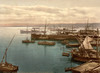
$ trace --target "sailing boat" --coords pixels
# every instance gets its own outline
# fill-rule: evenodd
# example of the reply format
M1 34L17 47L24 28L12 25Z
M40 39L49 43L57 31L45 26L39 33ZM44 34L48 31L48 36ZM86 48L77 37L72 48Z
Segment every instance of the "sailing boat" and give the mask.
M31 42L28 38L28 36L26 38L25 40L22 40L22 43L34 43L36 41L31 40ZM27 26L27 30L28 31L28 28ZM28 32L27 32L27 36L28 35Z
M84 30L79 30L77 34L83 37L86 37L87 35L91 37L96 37L98 35L98 31L94 29L92 29L94 28L89 25L89 21L87 19L87 25L86 25Z
M39 45L48 45L52 46L55 45L55 42L43 41L38 42ZM49 39L46 34L46 28L47 20L45 26L43 33L45 34L38 38L44 40L45 40Z
M15 36L16 35L14 35L7 48L6 49L1 62L0 65L0 72L17 72L18 68L18 66L13 65L7 62L7 53L8 49L12 42ZM5 62L2 61L6 60L5 61Z
M46 23L44 27L44 31L42 31L43 33L44 34L40 36L39 39L43 40L47 40L48 38L46 34L47 30L47 20Z
M99 60L100 56L99 52L97 50L93 49L93 48L90 43L93 39L88 36L87 35L83 42L78 49L73 49L72 52L72 58L75 60L79 61L86 62L90 60ZM97 56L98 54L98 58Z
M32 33L32 31L28 30L27 31L28 27L27 25L26 30L20 30L20 32L21 34Z

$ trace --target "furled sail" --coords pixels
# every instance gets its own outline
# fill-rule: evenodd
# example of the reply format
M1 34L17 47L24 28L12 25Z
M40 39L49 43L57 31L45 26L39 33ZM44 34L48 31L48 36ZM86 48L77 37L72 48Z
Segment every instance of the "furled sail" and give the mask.
M80 49L84 48L85 49L93 49L93 48L90 43L93 39L88 36L87 35L85 39L79 48Z

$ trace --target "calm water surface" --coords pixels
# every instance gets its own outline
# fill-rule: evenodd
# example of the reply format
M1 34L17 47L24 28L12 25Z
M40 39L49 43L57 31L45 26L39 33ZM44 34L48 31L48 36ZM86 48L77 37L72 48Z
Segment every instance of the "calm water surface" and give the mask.
M16 35L13 41L8 50L7 55L7 62L12 64L15 65L19 66L19 68L18 73L24 72L27 73L31 72L36 73L66 73L65 70L64 72L65 67L70 67L79 65L81 63L76 62L72 62L71 59L71 57L63 57L62 55L63 49L61 49L61 47L65 47L65 45L63 45L59 42L61 41L56 41L55 40L56 44L55 46L48 46L38 45L37 42L41 40L36 40L35 43L29 44L24 44L23 45L22 40L26 39L26 37L27 35L29 39L30 38L30 34L26 35L28 34L20 34L20 29L26 29L23 27L0 27L0 61L1 61L4 54L5 50L8 45L14 34L16 34ZM70 48L67 48L64 50L69 51L70 51ZM70 72L66 72L68 73L72 73Z

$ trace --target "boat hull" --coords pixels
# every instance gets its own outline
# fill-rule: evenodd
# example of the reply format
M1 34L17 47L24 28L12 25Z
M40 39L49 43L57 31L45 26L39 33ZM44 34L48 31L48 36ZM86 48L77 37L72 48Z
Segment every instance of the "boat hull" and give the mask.
M3 73L3 72L7 73L8 72L13 73L11 72L16 73L18 70L18 66L15 66L11 64L7 63L5 64L0 64L0 73L2 72Z
M73 60L83 62L87 62L91 60L98 60L100 59L96 57L92 58L94 57L89 58L91 57L80 56L76 54L72 54L72 56Z
M48 45L52 46L55 45L55 42L38 42L38 45Z
M67 53L63 52L62 55L62 56L66 56L69 57L69 53Z
M32 41L22 40L22 43L34 43L36 41Z

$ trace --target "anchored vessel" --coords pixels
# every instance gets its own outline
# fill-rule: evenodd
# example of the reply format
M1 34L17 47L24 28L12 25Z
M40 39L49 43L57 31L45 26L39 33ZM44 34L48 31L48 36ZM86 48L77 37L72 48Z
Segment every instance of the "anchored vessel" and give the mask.
M71 53L72 53L72 58L75 60L79 61L86 62L90 60L99 60L100 56L98 49L98 45L97 48L97 50L93 49L93 48L90 43L91 40L92 42L92 38L91 38L88 36L87 35L85 39L78 49L73 49Z
M25 33L30 33L32 32L28 30L28 25L26 29L27 30L20 30L20 33L24 34Z
M26 38L25 40L22 40L22 43L34 43L36 41L30 40L29 41L28 36ZM28 35L28 34L29 33L27 31L27 34ZM27 29L27 30L28 31L28 28Z
M27 38L26 40L22 40L22 43L34 43L35 41L34 40L30 40Z
M55 42L43 41L37 43L40 45L52 45L50 46L55 45Z
M74 31L77 31L72 29L73 30L69 30L65 28L61 29L60 28L53 30L49 30L52 31L57 32L54 34L46 34L47 30L46 27L47 27L45 23L45 27L43 33L45 34L36 34L32 33L31 36L32 39L35 39L33 38L37 39L41 39L54 40L61 40L61 41L68 39L77 39L74 37L73 36ZM66 41L64 41L64 42L65 42Z
M79 47L81 45L79 43L73 44L68 43L67 42L66 47L68 46L69 47ZM91 42L92 47L93 46L97 46L98 45L94 42ZM97 44L100 46L100 43Z
M17 72L18 68L18 66L13 65L7 62L7 53L8 49L12 42L15 36L16 35L14 35L7 48L6 49L1 62L0 65L0 72L4 72L5 73L9 72L12 73ZM5 62L2 61L6 60L5 61Z
M76 43L77 44L71 44L67 43L66 46L67 48L67 46L70 47L79 47L81 45Z
M68 58L69 54L70 53L67 53L63 52L62 55L63 56L67 56Z

